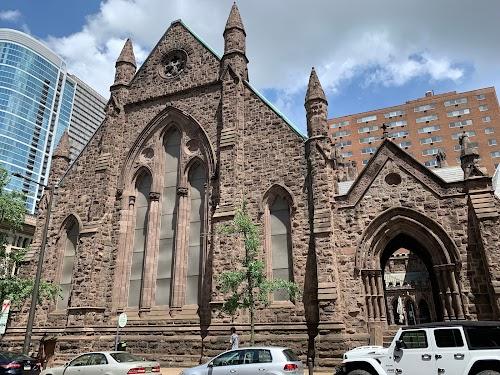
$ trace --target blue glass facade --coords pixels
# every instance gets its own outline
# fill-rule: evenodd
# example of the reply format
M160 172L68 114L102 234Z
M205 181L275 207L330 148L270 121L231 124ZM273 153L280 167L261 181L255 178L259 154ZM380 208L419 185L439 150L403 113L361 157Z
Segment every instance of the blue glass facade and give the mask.
M27 196L27 208L32 214L41 191L37 183L29 182L28 178L41 183L46 183L50 165L50 157L62 134L70 125L72 104L75 90L75 84L67 79L64 63L50 54L46 56L14 40L0 39L0 163L11 173L18 172L28 179L12 178L8 188L23 191ZM20 34L30 43L37 43L23 34L16 32L13 36Z

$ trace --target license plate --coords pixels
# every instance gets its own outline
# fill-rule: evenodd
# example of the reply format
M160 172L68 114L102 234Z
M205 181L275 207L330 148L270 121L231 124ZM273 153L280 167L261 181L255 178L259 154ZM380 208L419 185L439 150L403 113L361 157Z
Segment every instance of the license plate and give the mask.
M24 365L24 370L31 370L31 366L29 365Z
M146 367L145 370L146 373L151 373L152 369L151 367Z

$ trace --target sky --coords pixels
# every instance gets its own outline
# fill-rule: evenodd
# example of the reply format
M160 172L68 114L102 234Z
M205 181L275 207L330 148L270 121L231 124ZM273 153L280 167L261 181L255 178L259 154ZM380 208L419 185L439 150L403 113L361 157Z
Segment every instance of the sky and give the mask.
M398 104L423 96L428 89L438 93L453 91L464 91L491 86L500 87L500 0L238 0L238 5L246 31L250 82L301 130L305 132L304 98L311 67L315 67L329 102L329 117L341 116ZM44 42L67 62L68 71L82 79L108 98L114 75L114 63L126 39L131 37L138 64L142 63L173 20L181 19L220 55L223 51L223 31L233 0L0 0L0 26L21 30Z

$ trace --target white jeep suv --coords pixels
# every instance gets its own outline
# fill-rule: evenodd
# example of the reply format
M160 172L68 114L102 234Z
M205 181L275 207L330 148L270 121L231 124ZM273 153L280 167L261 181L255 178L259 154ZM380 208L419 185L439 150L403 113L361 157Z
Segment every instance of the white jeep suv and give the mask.
M388 348L377 346L365 346L356 348L345 353L342 364L337 373L351 375L437 375L441 374L452 375L500 375L500 322L487 322L458 321L454 322L433 323L404 327L399 330Z

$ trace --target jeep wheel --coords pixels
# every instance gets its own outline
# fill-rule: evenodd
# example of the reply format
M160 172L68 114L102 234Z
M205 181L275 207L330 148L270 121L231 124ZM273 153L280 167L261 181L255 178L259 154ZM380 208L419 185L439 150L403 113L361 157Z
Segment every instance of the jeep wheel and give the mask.
M371 375L370 372L364 370L358 369L354 369L356 370L352 370L346 375ZM483 375L491 375L489 374L480 374ZM494 374L492 375L497 375L495 374Z
M500 375L500 373L496 371L492 370L484 370L480 372L475 375Z

